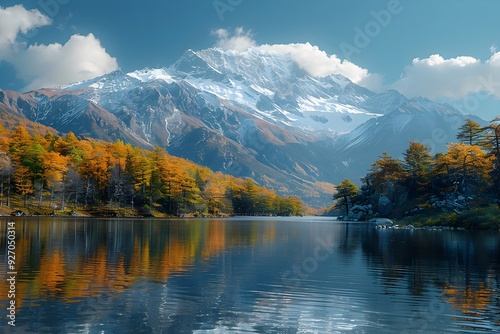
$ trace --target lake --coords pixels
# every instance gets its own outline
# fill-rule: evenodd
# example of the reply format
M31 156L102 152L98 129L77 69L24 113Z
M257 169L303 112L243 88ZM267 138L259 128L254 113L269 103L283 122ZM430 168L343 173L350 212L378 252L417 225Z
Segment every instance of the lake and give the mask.
M292 218L167 219L114 219L37 217L11 218L2 217L0 224L2 232L0 270L5 278L0 283L0 300L3 313L1 327L5 333L401 333L469 333L500 332L500 232L435 231L419 230L379 230L365 224L337 222L332 218L314 217ZM7 258L8 222L15 222L15 279L15 330L8 325L9 290Z

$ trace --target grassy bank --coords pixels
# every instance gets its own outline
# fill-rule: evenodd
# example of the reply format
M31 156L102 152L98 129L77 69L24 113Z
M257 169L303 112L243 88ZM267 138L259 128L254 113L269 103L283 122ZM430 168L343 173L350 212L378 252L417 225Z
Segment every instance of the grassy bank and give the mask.
M396 221L398 225L408 225L410 224L416 227L433 226L439 226L462 227L471 230L500 230L500 209L495 205L490 205L489 207L477 208L458 213L452 212L443 212L439 213L435 212L430 212L416 215Z
M0 215L5 216L9 216L17 212L21 212L29 216L66 216L111 217L142 217L146 216L163 217L168 216L155 209L146 212L145 210L139 208L131 209L132 208L119 207L115 205L98 205L85 207L81 206L75 206L70 203L67 204L64 210L52 207L50 202L46 200L42 201L41 205L38 205L37 201L31 199L25 204L21 196L14 194L11 199L10 206L7 206L5 200L0 202Z
M76 206L71 203L67 204L64 210L52 207L50 201L43 200L40 205L33 199L28 200L26 205L20 195L14 194L11 199L10 206L6 206L6 200L0 201L0 216L10 216L16 213L22 213L28 216L54 216L69 217L73 216L88 217L126 217L130 218L139 217L152 217L159 218L178 217L178 216L164 213L159 205L154 205L150 210L148 206L143 208L137 207L133 209L130 207L119 207L113 204L91 205L85 207L81 205ZM195 212L181 215L179 217L190 218L202 217L217 218L229 217L231 214L222 213L216 216L210 216L205 213Z

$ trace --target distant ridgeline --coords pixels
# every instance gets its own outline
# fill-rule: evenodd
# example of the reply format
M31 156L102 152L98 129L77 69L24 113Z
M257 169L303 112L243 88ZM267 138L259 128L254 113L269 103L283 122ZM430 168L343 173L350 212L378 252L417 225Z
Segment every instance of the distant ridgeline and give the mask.
M248 215L298 215L302 213L302 202L296 197L280 197L275 192L256 185L253 180L234 177L210 170L187 160L171 156L159 146L150 151L118 141L112 143L89 139L78 139L72 132L61 138L48 131L45 135L30 134L25 127L19 126L11 132L4 131L0 136L0 206L38 212L60 213L92 208L97 212L99 207L111 210L122 209L132 215L168 214L175 215L211 215L216 216L237 214Z
M468 118L460 128L457 137L459 143L450 143L445 153L439 153L433 156L429 147L419 142L410 142L409 146L403 154L403 159L396 159L385 153L373 163L368 173L362 180L361 190L347 178L336 187L336 209L353 219L362 219L374 216L401 218L420 214L451 213L456 215L449 218L448 222L457 222L468 212L497 212L500 204L500 115L484 127ZM495 223L499 221L499 217L486 217L482 219ZM478 220L481 218L468 216L468 220Z

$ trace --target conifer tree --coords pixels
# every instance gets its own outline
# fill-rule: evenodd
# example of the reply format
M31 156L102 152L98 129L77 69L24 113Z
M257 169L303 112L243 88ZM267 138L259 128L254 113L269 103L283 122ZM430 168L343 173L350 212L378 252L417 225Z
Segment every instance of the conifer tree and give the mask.
M343 208L345 209L346 215L348 215L350 211L350 207L353 201L354 197L359 194L359 189L353 182L346 178L340 183L336 187L336 192L334 195L334 197L337 201L336 207Z
M430 153L431 149L423 144L422 143L410 141L410 145L403 155L404 155L403 167L406 173L406 182L405 182L411 197L415 197L423 191L428 182L429 173L430 173L432 169L433 159Z
M473 145L477 144L481 142L481 136L484 131L480 124L468 118L465 122L459 129L457 136L457 140L458 139L464 143L469 145Z
M484 142L487 149L489 149L490 154L493 156L494 165L491 174L493 181L493 187L495 194L498 206L500 207L500 116L498 116L491 121L485 129L485 140Z
M395 199L398 192L397 185L403 183L407 174L399 160L392 157L385 152L382 155L372 166L370 172L371 176L370 177L372 185L377 189L379 193L391 197Z

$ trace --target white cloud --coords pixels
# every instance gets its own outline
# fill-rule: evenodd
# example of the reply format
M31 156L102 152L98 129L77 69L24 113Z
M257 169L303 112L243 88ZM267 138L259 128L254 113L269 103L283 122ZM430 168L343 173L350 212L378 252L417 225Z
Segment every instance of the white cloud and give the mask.
M300 43L296 44L286 44L264 45L259 46L260 49L267 51L271 51L289 55L300 67L314 77L322 77L333 74L340 74L348 78L355 83L359 83L369 75L368 70L362 68L346 60L342 60L335 55L329 55L324 51L320 50L319 47L312 45L309 43Z
M486 61L482 61L473 57L463 56L447 59L437 54L424 59L417 58L413 60L412 64L406 68L400 79L391 86L409 97L422 96L429 98L441 98L458 99L463 98L470 94L481 92L487 92L500 99L500 53L496 52Z
M238 28L232 33L225 29L219 29L211 33L218 38L215 46L226 50L245 51L253 47L266 51L275 52L287 55L312 77L322 77L333 74L340 74L361 85L365 84L380 83L368 71L349 61L338 58L335 54L329 55L317 46L306 43L263 45L258 46L250 32L245 32L243 28Z
M20 54L18 58L12 61L18 72L18 76L30 84L24 89L28 90L45 87L51 87L69 84L78 81L91 79L105 74L118 69L118 65L115 58L111 57L102 46L100 42L92 33L86 36L73 35L66 44L62 45L57 43L48 45L33 45Z
M51 20L37 10L28 11L21 4L6 8L0 8L0 61L5 61L13 65L19 78L26 82L25 90L58 86L64 85L83 80L91 79L118 69L117 60L109 55L96 37L92 33L86 36L74 35L63 45L56 43L45 45L28 45L19 41L19 34L26 34L29 30L51 24Z
M213 32L213 35L217 36L218 40L216 46L226 50L244 51L252 47L256 46L256 43L253 39L250 32L244 32L243 28L235 28L234 35L232 35L225 29L219 29Z
M5 58L9 57L13 51L13 47L17 45L17 37L20 32L24 34L33 29L51 24L51 19L45 16L37 10L28 11L21 5L17 5L15 6L6 8L0 7L0 60L5 60Z

